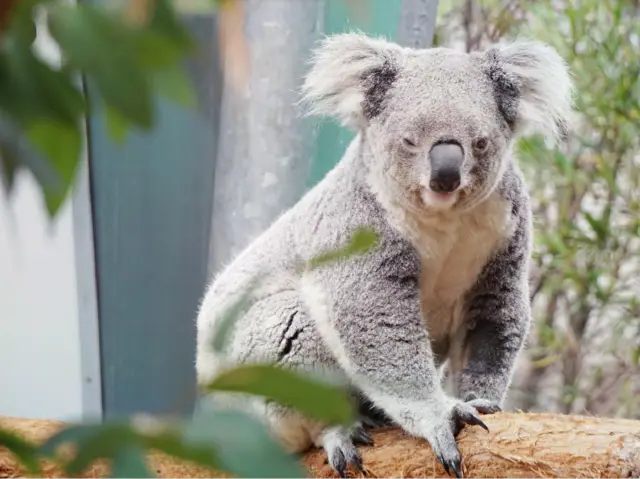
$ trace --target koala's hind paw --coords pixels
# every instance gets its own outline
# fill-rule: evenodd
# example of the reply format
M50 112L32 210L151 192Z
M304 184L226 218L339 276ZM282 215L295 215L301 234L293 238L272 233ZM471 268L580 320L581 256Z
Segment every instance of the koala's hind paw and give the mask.
M355 469L364 476L364 473L361 457L354 443L356 442L372 444L373 442L368 433L358 425L350 430L345 428L339 427L331 428L324 433L322 440L323 447L327 454L327 459L332 468L338 473L341 478L346 478L348 465Z
M489 430L482 420L478 417L473 407L461 402L456 402L451 409L449 414L442 423L441 421L427 437L436 457L450 476L452 472L458 478L462 478L462 460L455 438L465 425L479 425L488 431Z
M473 397L472 399L467 399L466 403L473 407L481 414L492 414L503 411L499 404L491 400Z

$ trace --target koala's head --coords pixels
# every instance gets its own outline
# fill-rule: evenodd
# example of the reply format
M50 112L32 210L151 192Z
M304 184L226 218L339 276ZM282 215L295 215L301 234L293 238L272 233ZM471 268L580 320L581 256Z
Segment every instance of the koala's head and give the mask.
M555 140L564 133L572 102L572 86L567 65L553 48L539 42L518 42L484 52L464 53L444 48L420 50L404 48L392 43L358 34L344 34L327 37L316 51L303 90L305 99L311 106L311 113L334 116L344 125L362 133L370 182L374 188L392 194L395 201L402 200L405 205L425 211L471 208L488 196L498 183L510 159L513 140L525 133L539 132Z

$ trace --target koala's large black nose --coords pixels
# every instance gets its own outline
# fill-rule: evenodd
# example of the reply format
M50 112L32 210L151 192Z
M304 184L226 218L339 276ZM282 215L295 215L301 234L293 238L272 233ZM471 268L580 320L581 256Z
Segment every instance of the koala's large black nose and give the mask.
M450 193L456 190L460 186L461 178L460 170L464 159L464 153L460 145L456 143L440 143L433 146L429 153L429 157L431 166L431 171L429 187L436 193Z

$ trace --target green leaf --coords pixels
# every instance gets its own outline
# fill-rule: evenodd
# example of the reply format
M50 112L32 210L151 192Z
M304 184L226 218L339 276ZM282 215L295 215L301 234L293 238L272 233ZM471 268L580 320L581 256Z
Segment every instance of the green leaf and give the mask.
M633 363L639 366L640 366L640 347L636 347L632 352L632 357Z
M586 219L590 225L592 229L596 235L598 242L602 245L604 245L609 234L608 227L606 221L601 219L597 219L592 215L588 212L584 211L583 213Z
M230 305L223 312L212 343L212 347L215 352L221 352L227 339L229 333L232 327L239 318L242 312L248 308L253 301L252 295L260 285L262 280L262 276L257 276L250 281L248 286L242 294Z
M194 107L196 104L196 99L193 84L191 80L184 70L179 64L173 67L157 71L154 75L154 84L159 92L167 98L186 107Z
M72 444L76 445L85 441L89 438L97 434L101 428L101 424L84 424L80 425L75 425L67 426L53 435L39 447L38 451L40 455L47 457L54 457L58 448L65 444Z
M144 30L136 32L136 43L134 44L137 60L140 66L145 69L154 70L169 68L173 66L185 56L185 50L178 45L169 38L150 30Z
M139 446L129 446L117 452L111 466L111 477L118 478L150 478L155 477L147 467L144 456L144 452Z
M138 444L140 440L137 433L130 425L115 421L110 423L94 424L85 424L67 427L50 438L39 449L39 453L44 456L55 457L57 448L65 444L73 444L76 448L75 456L68 462L64 464L65 473L75 476L83 472L97 459L114 459L124 448Z
M87 437L78 444L78 449L74 458L66 464L65 471L70 475L75 476L83 472L95 461L102 458L109 459L113 459L125 448L137 443L138 439L137 434L131 426L123 424L114 423L112 424L104 424L98 428L96 433Z
M26 440L8 431L0 429L0 445L6 448L17 458L21 465L25 467L29 473L36 475L42 474L38 459L37 448Z
M170 432L145 438L144 444L150 449L154 449L165 453L174 457L189 461L210 468L219 469L220 465L216 451L211 443L203 443L199 444L191 443L184 438L182 432L180 435Z
M29 141L39 151L50 159L52 165L60 180L60 185L45 185L45 202L50 215L54 215L59 209L72 185L79 160L82 143L81 133L78 125L71 125L53 121L36 121L29 125L26 134Z
M11 48L7 48L0 60L0 107L13 116L14 120L20 122L23 126L33 119L51 119L66 123L77 122L85 111L86 106L81 93L75 86L69 73L53 69L34 56L29 45L16 44Z
M308 266L313 269L325 264L343 259L356 255L362 255L377 246L379 236L376 232L369 228L360 227L356 229L349 242L342 248L319 255L308 261Z
M320 420L332 423L348 424L353 421L354 413L353 407L346 391L342 389L318 382L292 371L268 365L244 365L222 373L206 386L207 391L221 391L247 393L262 396L286 406L292 407L303 413Z
M194 48L194 44L186 29L183 26L178 19L173 4L170 0L155 0L155 6L149 24L152 29L171 39L174 44L185 51L190 51Z
M4 189L7 195L13 191L13 185L16 173L21 166L20 159L16 151L10 145L4 144L0 144L0 174Z
M107 103L136 125L146 128L152 127L154 114L153 101L149 81L139 61L135 44L136 34L109 14L89 4L84 3L73 7L60 6L51 12L49 19L50 30L53 37L58 43L71 65L90 75Z
M110 138L115 142L120 145L124 144L131 125L123 115L106 104L103 110L105 117L105 124Z
M215 411L196 415L185 429L185 439L194 445L205 444L213 446L219 456L220 463L216 468L240 477L292 477L301 478L306 476L296 457L285 452L272 438L264 425L244 414L231 411Z

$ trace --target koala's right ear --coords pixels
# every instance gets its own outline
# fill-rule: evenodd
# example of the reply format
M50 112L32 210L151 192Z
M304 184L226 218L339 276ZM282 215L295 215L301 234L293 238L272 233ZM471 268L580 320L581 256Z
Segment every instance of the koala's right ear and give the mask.
M335 117L345 126L355 129L365 128L368 122L382 111L386 94L397 77L402 51L400 46L381 39L374 39L359 33L337 34L326 38L315 51L311 61L312 67L305 80L303 87L303 101L309 105L309 114L327 115Z

